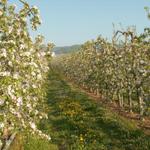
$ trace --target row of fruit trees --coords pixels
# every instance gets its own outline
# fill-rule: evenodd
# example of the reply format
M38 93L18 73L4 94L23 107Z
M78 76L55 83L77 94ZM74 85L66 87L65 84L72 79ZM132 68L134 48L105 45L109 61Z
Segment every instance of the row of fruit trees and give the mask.
M47 118L47 115L43 112L40 111L44 104L44 97L45 93L43 89L43 85L46 79L49 68L49 62L51 58L51 51L53 44L49 43L46 48L42 49L43 40L43 36L37 36L33 41L29 33L29 29L31 28L35 31L40 23L39 11L37 7L31 6L23 0L18 0L22 6L19 8L15 8L18 7L7 0L0 0L0 147L3 145L10 135L12 133L15 131L22 130L22 129L29 130L31 133L40 135L43 138L50 140L49 135L44 134L37 128L36 124L39 120L43 118Z
M110 103L115 101L119 104L120 108L128 110L131 112L135 111L139 113L141 117L144 115L150 115L150 43L149 39L150 35L149 27L145 29L144 33L138 36L136 35L133 27L129 27L126 31L115 31L113 36L111 42L104 38L100 36L95 40L89 41L82 45L78 52L59 58L59 69L65 73L68 78L87 90L96 94L101 95L103 99Z

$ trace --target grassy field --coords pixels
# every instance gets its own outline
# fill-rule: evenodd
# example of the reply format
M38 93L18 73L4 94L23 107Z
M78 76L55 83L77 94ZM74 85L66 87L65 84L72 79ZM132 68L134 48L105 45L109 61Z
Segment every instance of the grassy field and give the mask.
M150 150L150 137L146 136L143 132L138 129L134 123L110 111L102 105L95 102L89 98L86 94L81 92L77 87L72 87L66 82L62 78L58 73L51 71L49 75L49 79L47 83L47 89L48 93L47 96L47 100L48 104L46 110L48 112L49 120L42 120L39 126L40 129L47 133L51 135L52 141L48 142L37 137L27 136L27 138L23 138L23 135L18 135L14 143L11 148L11 150L57 150L57 149L64 150ZM20 147L20 149L15 148Z

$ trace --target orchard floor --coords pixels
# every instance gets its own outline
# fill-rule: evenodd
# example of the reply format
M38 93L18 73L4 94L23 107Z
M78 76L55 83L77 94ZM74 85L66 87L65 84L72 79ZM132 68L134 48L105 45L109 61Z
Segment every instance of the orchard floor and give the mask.
M67 83L60 74L53 71L49 72L49 79L47 83L47 92L48 90L47 99L48 104L46 110L48 112L49 120L42 120L39 126L40 129L51 136L52 140L49 142L42 140L37 137L28 136L28 137L24 139L22 135L18 135L11 148L11 150L150 150L150 136L145 135L141 130L137 129L135 123L120 116L106 108L101 104L94 101L86 94L76 87L74 87Z

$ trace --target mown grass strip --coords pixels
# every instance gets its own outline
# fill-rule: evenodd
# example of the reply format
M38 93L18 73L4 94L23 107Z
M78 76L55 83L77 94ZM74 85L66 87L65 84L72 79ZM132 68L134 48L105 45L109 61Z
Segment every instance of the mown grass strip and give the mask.
M51 134L53 142L58 145L60 149L64 149L68 150L72 149L76 150L80 149L91 150L118 150L116 149L125 150L134 150L132 149L141 150L146 150L150 149L150 137L145 135L141 130L137 129L136 125L132 122L112 112L103 106L97 103L92 100L84 93L77 89L72 87L62 79L60 74L52 71L49 75L49 79L47 87L48 95L47 94L48 104L49 119L47 122L43 121L40 127L48 131L50 129Z

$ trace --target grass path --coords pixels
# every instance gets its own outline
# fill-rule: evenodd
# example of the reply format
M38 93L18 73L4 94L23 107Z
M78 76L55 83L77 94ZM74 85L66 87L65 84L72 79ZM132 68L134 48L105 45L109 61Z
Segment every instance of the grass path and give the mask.
M150 150L150 137L144 135L143 132L137 129L134 123L123 118L112 112L103 106L90 99L86 94L82 92L78 89L73 87L65 81L62 78L58 73L51 71L49 75L49 79L47 83L47 90L48 92L47 97L48 103L47 110L49 118L48 120L42 120L39 126L40 129L47 133L51 135L52 139L51 143L49 143L54 145L48 145L48 143L43 143L46 141L41 141L37 142L37 139L29 138L25 141L29 144L25 148L25 150L58 150L56 149L65 150Z

